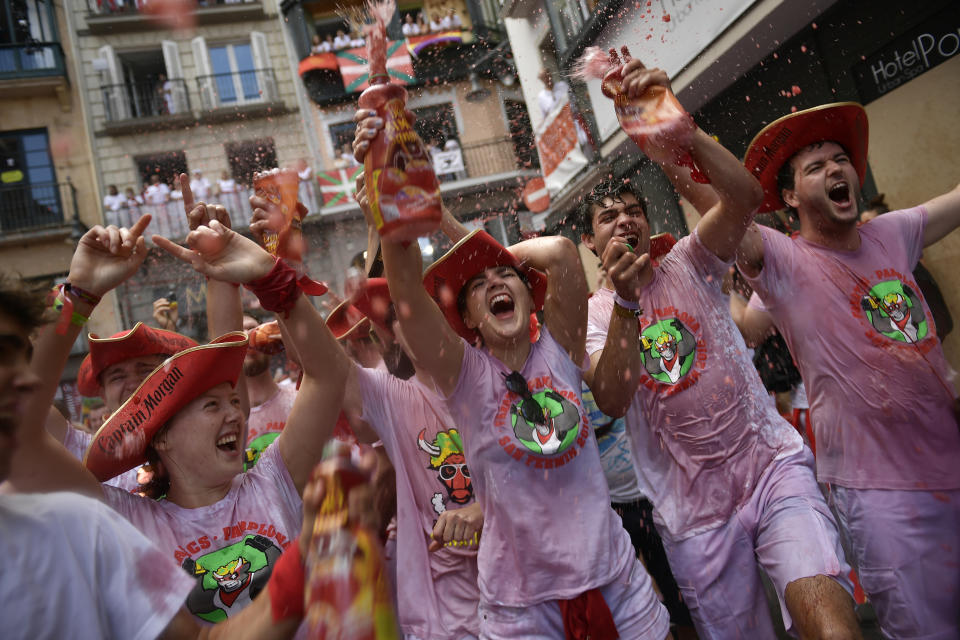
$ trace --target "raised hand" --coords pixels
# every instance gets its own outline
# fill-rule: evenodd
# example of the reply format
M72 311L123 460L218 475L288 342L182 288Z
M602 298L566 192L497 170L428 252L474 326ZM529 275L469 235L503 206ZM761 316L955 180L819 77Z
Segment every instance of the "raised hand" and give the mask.
M648 136L642 146L644 153L653 160L661 164L675 161L677 149L688 150L692 143L693 135L696 131L696 125L691 117L685 113L679 103L673 102L686 117L679 120L674 126L666 127L659 133ZM631 100L640 97L652 87L662 87L670 91L670 81L666 72L658 68L646 68L640 60L634 59L624 65L622 87L625 94Z
M610 280L619 296L626 300L637 302L642 289L649 281L653 274L651 261L647 252L638 256L630 248L625 239L618 236L613 236L602 254L602 267L606 275Z
M97 225L92 228L82 237L72 258L68 278L69 282L100 297L131 277L140 267L147 254L143 233L152 218L149 214L144 214L130 229L113 226L104 227Z
M159 327L171 331L176 331L178 320L178 306L176 301L162 297L154 301L153 306L153 317Z
M285 219L279 202L274 202L259 191L248 198L253 212L249 229L259 245L264 246L263 235L265 231L280 231L285 223ZM297 215L302 221L308 214L308 210L301 202L297 200Z
M183 199L183 206L190 230L192 231L203 225L208 225L211 221L216 220L226 227L231 229L231 220L227 211L222 205L209 205L203 202L195 202L190 183L188 174L182 172L179 177Z
M202 225L189 233L186 240L189 249L158 235L152 237L155 244L175 257L193 266L195 270L209 277L223 281L237 283L246 283L267 275L275 265L275 259L264 250L252 241L226 227L217 220L212 220L209 225Z

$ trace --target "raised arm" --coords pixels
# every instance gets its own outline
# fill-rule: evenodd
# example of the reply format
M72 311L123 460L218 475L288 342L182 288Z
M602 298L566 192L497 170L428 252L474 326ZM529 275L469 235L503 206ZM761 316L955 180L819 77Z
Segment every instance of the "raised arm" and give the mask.
M923 238L924 247L932 245L950 233L960 225L960 184L952 190L925 203L928 216Z
M81 491L96 496L101 495L99 484L45 429L51 404L72 346L82 329L83 319L90 315L95 306L94 302L136 273L146 256L146 248L142 234L150 221L150 215L141 217L131 229L95 226L82 237L72 258L68 278L73 291L64 289L60 295L73 305L73 315L66 313L67 325L56 322L44 326L34 344L30 367L39 380L37 388L24 407L19 434L20 446L14 460L10 479L11 485L21 492L63 490Z
M737 293L733 291L730 296L730 312L747 345L752 348L756 347L766 339L775 329L773 319L769 313L756 308L749 305L747 300Z
M278 312L278 319L300 358L304 373L303 382L285 426L276 443L297 490L302 492L313 466L321 459L323 446L331 437L341 405L345 381L349 373L350 362L330 333L318 312L307 299L288 287L281 302L285 309ZM157 235L153 239L157 245L209 277L229 282L249 283L256 294L259 286L263 286L262 279L283 270L283 265L252 241L236 233L214 220L189 234L187 239L192 251ZM273 289L280 285L274 281Z
M603 349L591 355L590 369L585 378L601 411L611 417L623 416L631 404L644 368L641 345L638 335L639 329L637 317L632 310L615 303ZM653 274L649 254L635 255L621 239L615 238L608 243L602 257L602 264L618 296L629 303L636 303L642 289L650 280Z
M547 273L547 290L544 307L544 320L554 337L564 348L577 366L582 366L585 353L588 288L577 248L569 239L561 236L547 236L524 241L508 248L521 263Z
M719 143L701 130L697 129L679 138L651 136L643 147L644 152L662 166L680 192L702 212L712 199L703 187L684 177L675 163L676 151L689 153L700 170L706 175L718 201L707 210L697 227L701 242L712 252L723 260L732 259L747 227L762 200L763 194L759 183L736 158ZM646 69L640 61L634 60L625 65L623 85L629 97L638 97L650 86L656 84L669 87L669 82L665 72L658 69Z

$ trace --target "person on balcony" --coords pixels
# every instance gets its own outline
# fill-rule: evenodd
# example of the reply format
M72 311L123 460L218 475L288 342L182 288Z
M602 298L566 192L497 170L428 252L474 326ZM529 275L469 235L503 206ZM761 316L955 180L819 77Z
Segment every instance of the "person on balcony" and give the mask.
M211 182L203 176L201 170L196 170L190 182L190 188L192 193L197 201L205 201L208 199L211 192Z
M334 50L341 50L350 47L351 43L351 39L349 35L345 33L344 29L338 29L337 34L333 41L333 46Z
M313 45L311 51L315 55L332 52L334 49L334 43L332 35L328 33L322 42L319 34L313 36Z
M443 31L444 29L440 15L438 13L434 13L431 18L430 25L430 32L435 33Z
M402 34L406 37L420 35L420 28L415 19L413 13L408 13L405 17L405 21L402 27Z
M447 28L458 30L462 28L462 21L459 15L454 8L450 8L447 18L444 19L449 21L449 27Z
M231 194L237 192L237 185L235 181L226 170L222 171L220 179L218 181L218 186L220 195L227 194Z
M176 102L173 93L173 82L167 78L165 74L160 74L158 80L158 89L163 101L161 114L172 115L177 113Z
M119 194L116 185L108 185L108 193L104 198L103 205L106 210L113 212L117 211L124 206L125 201L125 197Z
M147 188L144 194L144 199L147 205L162 205L167 203L170 198L170 187L161 181L159 174L153 174L150 180L150 184Z

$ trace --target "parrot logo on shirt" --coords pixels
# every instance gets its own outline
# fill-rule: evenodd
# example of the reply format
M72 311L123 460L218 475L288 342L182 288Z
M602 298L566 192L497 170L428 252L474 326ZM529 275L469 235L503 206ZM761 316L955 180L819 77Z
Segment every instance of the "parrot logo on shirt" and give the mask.
M192 576L196 577L197 583L188 595L186 604L191 613L208 622L219 622L235 615L254 599L267 584L274 564L282 553L268 538L258 535L246 535L243 540L202 556L195 561L191 558L184 559L181 566Z
M920 341L928 335L928 329L926 317L919 295L914 292L912 288L898 280L892 280L878 283L861 300L861 306L871 324L877 331L894 340L902 342L913 343Z
M458 505L464 505L474 498L473 489L469 469L464 456L462 439L457 429L439 432L432 441L427 441L424 428L418 435L418 447L430 456L430 464L427 468L439 472L437 477L444 486L449 500ZM436 492L431 500L437 515L446 511L446 504L442 493Z
M641 356L647 373L657 381L667 384L675 384L690 371L695 359L696 351L696 338L677 318L669 318L651 325L643 330L640 337L642 350Z

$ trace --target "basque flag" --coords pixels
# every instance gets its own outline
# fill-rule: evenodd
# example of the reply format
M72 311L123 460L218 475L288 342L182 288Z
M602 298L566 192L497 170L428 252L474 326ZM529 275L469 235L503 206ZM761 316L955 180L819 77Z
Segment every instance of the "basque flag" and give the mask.
M369 66L366 47L343 50L336 53L344 87L346 92L350 93L363 90L368 86L369 74ZM411 84L416 81L411 59L403 40L389 41L387 49L387 73L392 79L400 84Z
M355 180L364 167L360 165L341 169L334 169L317 173L317 179L320 186L324 207L346 204L353 202L356 192Z

